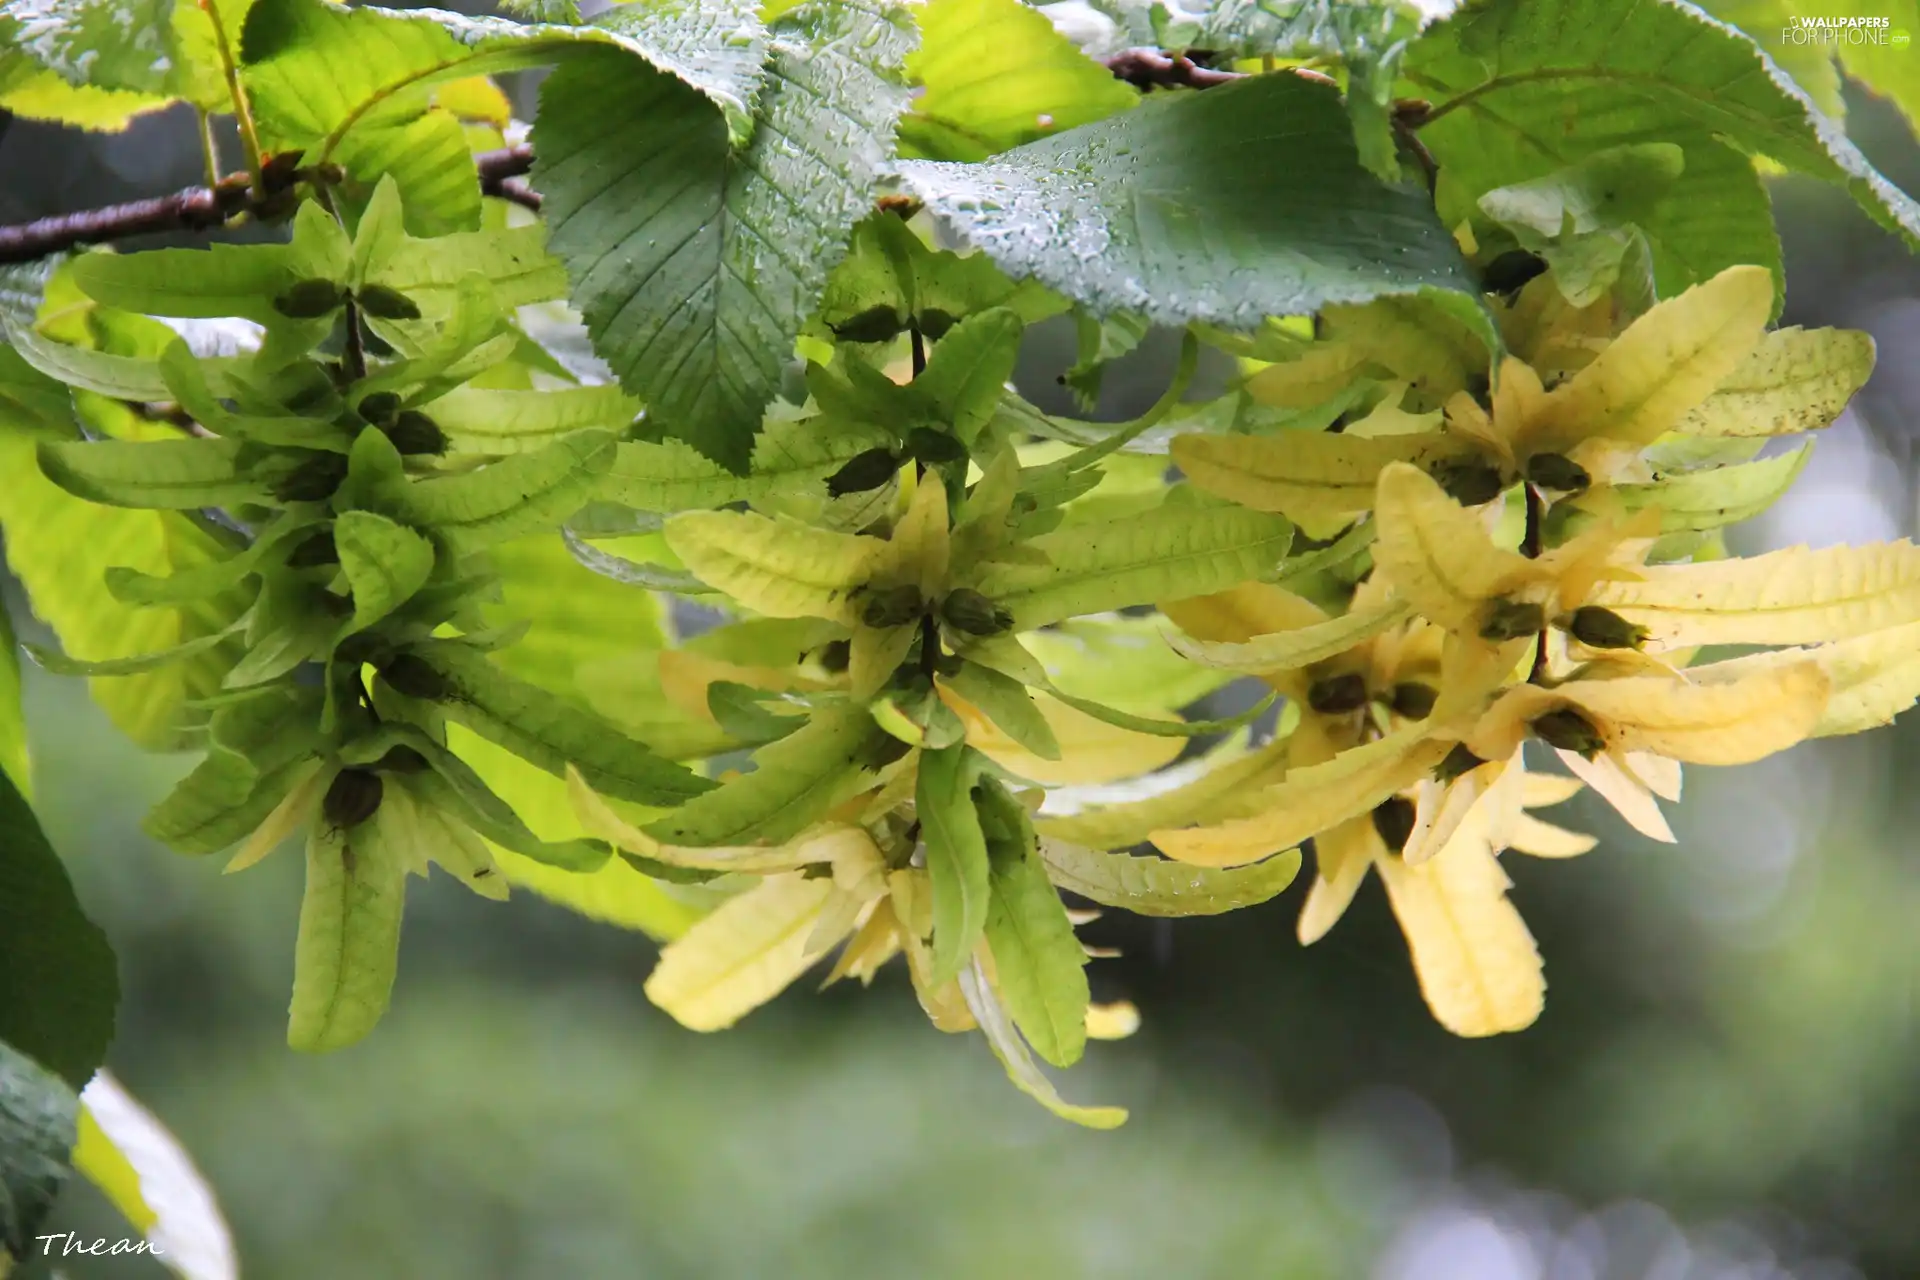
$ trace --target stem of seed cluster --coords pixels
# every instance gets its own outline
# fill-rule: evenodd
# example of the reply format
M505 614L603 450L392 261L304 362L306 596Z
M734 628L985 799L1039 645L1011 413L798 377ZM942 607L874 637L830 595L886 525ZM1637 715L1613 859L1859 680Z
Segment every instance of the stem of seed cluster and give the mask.
M209 18L215 35L225 80L233 107L255 199L265 198L263 157L258 134L247 95L239 77L234 49L216 4L202 5Z
M218 154L211 114L204 109L197 109L200 141L203 155L206 183L209 189L218 187L220 179Z
M1544 545L1544 503L1537 489L1529 482L1522 480L1522 486L1525 503L1525 526L1520 550L1523 555L1536 560L1542 553ZM1544 684L1547 674L1548 626L1543 624L1538 634L1528 681L1533 684Z
M925 341L917 320L909 326L909 332L911 348L912 374L916 379L925 371L927 360Z
M927 613L922 615L920 626L921 630L921 655L920 664L923 672L930 681L936 675L940 649L938 626L932 614ZM937 477L934 482L939 483Z

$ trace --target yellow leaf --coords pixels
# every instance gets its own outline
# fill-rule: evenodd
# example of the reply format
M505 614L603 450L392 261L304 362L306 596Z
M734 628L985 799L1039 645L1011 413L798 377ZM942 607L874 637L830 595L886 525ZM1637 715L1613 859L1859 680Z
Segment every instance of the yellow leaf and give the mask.
M1167 636L1170 644L1188 658L1205 666L1244 673L1259 674L1292 671L1344 654L1405 619L1413 611L1410 603L1395 598L1377 606L1352 608L1344 615L1310 626L1253 636L1243 643L1227 643L1189 639L1176 634Z
M481 121L503 129L511 122L511 102L491 78L483 75L452 80L436 87L433 95L434 103L464 121Z
M1236 752L1236 748L1217 749L1206 761L1212 765L1189 782L1132 800L1123 800L1069 814L1042 817L1037 824L1043 834L1074 843L1110 850L1146 840L1151 831L1174 824L1249 816L1261 808L1260 790L1281 780L1288 768L1289 740L1282 738L1251 752Z
M1832 422L1871 374L1876 360L1873 338L1865 332L1827 328L1808 330L1795 327L1771 332L1707 399L1690 411L1673 429L1692 435L1746 437L1782 435L1824 427Z
M834 886L829 878L809 879L797 873L770 877L726 902L668 946L643 987L648 998L687 1028L704 1032L725 1028L785 989L813 963L805 949L813 923Z
M895 526L889 544L890 566L889 581L917 584L924 596L933 597L944 592L949 569L950 549L946 488L937 475L930 473L918 479L907 511Z
M1412 466L1394 465L1380 473L1376 511L1379 533L1373 549L1374 562L1423 616L1455 633L1477 634L1484 604L1536 576L1539 570L1524 557L1494 545L1480 517L1456 503L1429 475Z
M915 625L880 628L856 624L851 637L848 672L850 693L857 699L871 698L884 687L905 659L920 629Z
M1304 409L1324 403L1350 387L1367 363L1365 356L1350 344L1328 342L1313 345L1296 359L1264 368L1247 380L1244 388L1257 403L1279 407Z
M314 813L320 801L323 787L332 781L333 771L324 769L316 759L305 771L304 775L246 840L224 868L223 874L233 874L255 865L305 826Z
M1713 765L1748 763L1783 750L1804 739L1818 722L1830 687L1818 664L1810 661L1746 674L1742 679L1720 683L1679 682L1658 677L1636 677L1599 681L1573 681L1555 691L1599 721L1611 744L1629 752L1644 751L1682 761Z
M1647 311L1578 374L1551 393L1515 448L1526 455L1543 451L1564 452L1594 436L1645 446L1673 426L1726 379L1760 342L1773 305L1772 275L1762 266L1734 266Z
M830 532L789 518L732 512L697 512L676 516L664 528L669 546L691 572L744 607L770 617L820 617L852 625L859 614L851 594L869 580L888 552L888 544L876 538Z
M1600 583L1586 603L1605 606L1649 630L1653 641L1664 649L1713 644L1805 644L1847 639L1920 620L1920 549L1903 539L1892 543L1812 549L1798 546L1752 557L1685 565L1653 566L1642 570L1640 581Z
M1153 843L1171 858L1203 866L1226 867L1257 861L1339 823L1368 814L1377 805L1417 780L1449 753L1452 744L1427 738L1423 730L1410 728L1340 753L1325 763L1290 771L1284 781L1260 794L1266 811L1252 818L1184 830L1159 830L1149 835Z
M1123 1000L1104 1004L1090 1003L1086 1012L1086 1033L1089 1039L1108 1041L1124 1039L1134 1034L1141 1026L1141 1017L1138 1009L1132 1002Z
M1414 868L1389 855L1378 863L1395 914L1406 937L1424 998L1436 1019L1457 1036L1478 1037L1520 1030L1534 1022L1543 1008L1545 983L1540 956L1529 930L1506 895L1511 884L1484 839L1465 831L1438 856Z
M1316 836L1314 842L1317 872L1299 917L1297 935L1304 946L1321 939L1344 914L1377 855L1384 858L1386 852L1370 816L1350 820Z
M1651 839L1667 843L1676 843L1676 839L1652 792L1642 780L1626 769L1613 754L1602 754L1589 761L1576 753L1561 750L1556 753L1575 777L1602 798L1639 833Z
M1597 837L1563 828L1523 814L1514 828L1509 840L1509 848L1535 857L1552 858L1566 858L1583 854L1597 845Z
M867 919L848 942L823 983L823 987L847 977L857 978L864 985L869 984L880 967L901 949L900 929L890 900L884 897L875 903Z
M1528 809L1550 807L1564 802L1579 794L1583 786L1579 779L1562 775L1530 772L1525 775L1523 786L1523 806Z
M1825 645L1756 654L1690 669L1688 675L1701 683L1735 680L1776 667L1810 661L1817 662L1830 681L1830 696L1809 738L1855 733L1889 723L1920 698L1920 622Z
M1038 691L1033 698L1059 745L1059 759L1047 759L1028 750L972 705L957 697L948 701L966 726L966 743L1019 777L1052 785L1080 785L1110 782L1150 773L1171 762L1184 748L1184 739L1139 733L1105 723Z
M1366 511L1374 505L1376 483L1383 469L1394 463L1423 466L1465 455L1467 446L1441 433L1364 437L1306 431L1289 431L1270 436L1190 434L1174 438L1170 450L1174 461L1199 488L1255 510L1282 513L1300 524L1325 526Z

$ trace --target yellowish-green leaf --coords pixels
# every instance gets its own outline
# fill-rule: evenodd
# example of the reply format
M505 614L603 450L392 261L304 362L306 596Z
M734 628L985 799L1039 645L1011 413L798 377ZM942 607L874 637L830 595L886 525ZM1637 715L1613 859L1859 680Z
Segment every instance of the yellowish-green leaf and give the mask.
M351 511L341 513L334 522L333 536L342 569L352 593L354 614L342 633L367 629L400 607L424 585L433 568L435 556L432 544L418 533L371 512Z
M990 902L984 933L994 961L996 981L1007 1008L1032 1049L1045 1061L1060 1068L1074 1064L1084 1052L1090 991L1084 967L1088 961L1043 863L1034 852L1030 831L1018 847L995 851L990 874Z
M830 532L784 517L770 518L751 513L697 512L676 517L665 526L669 547L701 581L725 593L741 605L769 617L819 617L852 625L859 620L853 592L867 583L888 553L888 544L880 539Z
M1673 428L1678 431L1701 436L1774 436L1821 428L1831 423L1871 374L1876 359L1872 336L1860 331L1827 328L1808 330L1795 327L1770 332L1709 397L1689 411Z
M1651 506L1660 509L1662 533L1710 530L1745 520L1760 514L1786 493L1805 466L1812 448L1810 443L1798 449L1749 463L1687 472L1648 484L1621 485L1598 491L1596 501L1617 496L1630 512Z
M1156 857L1106 852L1058 840L1042 839L1039 852L1055 885L1101 904L1149 916L1172 917L1216 914L1265 902L1286 889L1297 876L1302 856L1293 849L1248 866L1223 869L1200 868Z
M1173 460L1196 486L1233 502L1262 511L1279 512L1301 522L1322 526L1373 508L1377 481L1385 468L1396 461L1423 468L1467 454L1467 446L1439 432L1370 437L1289 430L1272 436L1192 435L1177 437L1171 447Z
M295 973L288 1032L289 1046L301 1052L322 1052L346 1047L368 1034L385 1012L395 977L407 868L378 841L378 813L347 834L317 823L307 840L307 876L295 952Z
M1237 748L1218 749L1206 762L1210 765L1193 780L1130 800L1121 800L1067 814L1040 817L1037 824L1044 835L1100 849L1112 849L1141 843L1154 831L1191 823L1216 822L1251 816L1263 807L1262 790L1280 781L1286 772L1289 743L1283 738L1253 751L1235 754Z
M644 987L647 997L687 1028L703 1032L726 1028L785 989L818 959L806 949L809 935L834 886L831 878L809 878L796 873L768 877L699 921L666 948Z
M963 744L920 754L915 797L931 888L932 922L930 986L939 987L957 976L984 932L990 900L988 851L972 792L981 765Z
M1257 636L1245 643L1225 643L1191 639L1174 633L1168 636L1169 644L1194 661L1210 667L1251 674L1292 670L1336 656L1375 636L1410 616L1412 605L1405 600L1393 599L1377 607L1356 609L1344 615L1298 629Z
M1517 554L1494 545L1480 519L1449 497L1431 477L1411 466L1393 466L1380 476L1376 517L1379 532L1373 548L1374 559L1400 594L1428 620L1455 632L1474 631L1478 613L1486 601L1529 572L1528 562Z
M1109 1106L1085 1106L1066 1102L1036 1065L976 958L961 971L957 978L965 1001L994 1053L1017 1088L1063 1119L1094 1129L1112 1129L1125 1122L1128 1113L1124 1108Z

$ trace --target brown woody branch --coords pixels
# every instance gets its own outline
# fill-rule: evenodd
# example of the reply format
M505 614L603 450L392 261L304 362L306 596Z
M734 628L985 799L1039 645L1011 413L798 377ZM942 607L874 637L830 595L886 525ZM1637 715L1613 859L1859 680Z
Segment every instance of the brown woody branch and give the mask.
M254 191L246 174L235 174L213 187L192 187L169 195L49 217L13 226L0 226L0 264L28 262L85 245L168 231L206 231L223 226L244 213L264 218L284 215L287 207L286 194L313 175L298 167L299 153L285 153L270 160L263 171L263 191ZM539 196L517 180L532 168L532 148L522 146L481 153L475 157L482 191L538 210Z

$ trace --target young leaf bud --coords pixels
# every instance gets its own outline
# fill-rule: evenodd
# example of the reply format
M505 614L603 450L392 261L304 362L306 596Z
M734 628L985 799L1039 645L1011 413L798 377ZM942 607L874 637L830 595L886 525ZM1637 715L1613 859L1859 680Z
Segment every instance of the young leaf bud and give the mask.
M949 593L941 605L942 618L958 631L966 634L985 637L1002 633L1013 625L1013 618L1010 612L994 604L988 597L973 589L961 588Z
M1479 634L1482 639L1498 642L1511 640L1535 634L1545 625L1544 607L1536 603L1497 598L1487 602L1482 612Z
M1445 784L1487 762L1462 744L1456 744L1445 759L1433 769L1433 775L1436 780Z
M906 444L908 454L918 461L928 465L935 465L965 462L968 458L967 450L957 439L943 432L922 427L912 429L908 434Z
M871 593L863 605L861 620L867 627L886 628L906 625L918 619L924 611L925 604L917 587L909 584L877 590Z
M1437 690L1429 684L1412 681L1403 681L1392 687L1390 705L1394 713L1409 719L1420 720L1427 718L1431 714L1437 699Z
M1369 698L1365 677L1356 672L1349 672L1317 681L1310 686L1306 697L1309 707L1317 713L1329 715L1352 712L1364 706Z
M1372 811L1372 819L1375 829L1389 850L1397 853L1404 848L1414 828L1416 814L1414 805L1404 797L1396 796L1383 802Z
M1479 506L1491 501L1500 495L1504 487L1501 472L1488 464L1472 461L1450 461L1435 465L1432 471L1433 478L1448 495L1464 506Z
M449 443L445 434L433 419L424 413L416 410L407 410L399 413L393 421L383 429L399 453L405 456L438 455L445 453Z
M924 337L932 341L939 341L957 322L957 318L946 311L935 309L926 309L917 313L917 322Z
M1486 292L1509 296L1518 291L1527 283L1547 270L1549 266L1542 257L1523 249L1513 249L1496 256L1482 271L1482 285Z
M340 770L330 785L322 804L323 818L334 828L344 830L357 826L372 816L379 808L385 787L379 775L367 769L348 768Z
M402 403L402 398L398 393L387 391L379 391L366 396L359 402L358 413L369 422L378 425L385 425L393 421Z
M414 654L399 654L379 668L382 680L398 693L408 697L429 701L440 701L450 693L449 684L445 677L425 660Z
M314 278L299 281L275 297L272 304L278 313L293 319L313 319L325 316L340 307L347 295L339 284L329 280Z
M320 530L302 539L287 556L286 563L289 568L309 568L338 564L340 559L330 530Z
M859 343L876 343L890 341L904 331L907 320L891 306L879 305L858 313L840 324L828 326L838 340Z
M858 492L865 492L880 488L893 478L900 464L898 456L890 449L882 447L868 450L854 456L825 482L829 496L836 498Z
M317 453L272 485L272 494L282 502L319 502L331 497L347 474L347 459L343 454Z
M1598 606L1582 606L1574 611L1565 627L1575 639L1591 648L1602 649L1641 649L1649 633L1646 628L1632 623L1611 610Z
M355 295L357 303L368 315L380 319L400 321L420 319L421 312L415 303L404 294L390 287L378 284L365 284Z
M1555 748L1573 752L1590 760L1605 749L1605 740L1597 728L1581 713L1569 707L1544 714L1530 722L1530 727L1535 735Z
M1570 493L1583 492L1591 485L1591 476L1583 467L1563 455L1554 453L1535 454L1527 460L1525 470L1526 478L1534 484L1547 489Z

